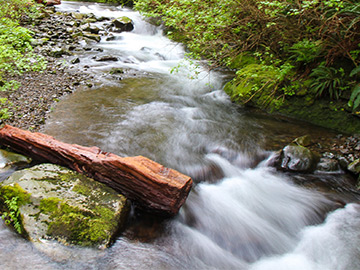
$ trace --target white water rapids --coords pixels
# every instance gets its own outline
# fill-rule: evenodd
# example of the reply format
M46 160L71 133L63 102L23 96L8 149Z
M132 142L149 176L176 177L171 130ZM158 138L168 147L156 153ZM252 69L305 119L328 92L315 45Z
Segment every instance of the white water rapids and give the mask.
M103 49L102 54L117 56L120 60L116 62L98 63L92 57L100 51L93 50L80 56L80 67L98 76L101 85L92 89L79 90L60 102L45 126L44 132L70 143L98 146L104 150L125 156L143 155L203 181L195 185L178 216L163 222L144 241L139 237L127 237L128 233L118 237L113 245L106 250L62 246L55 242L47 241L37 244L30 243L16 235L0 221L0 270L29 269L72 269L76 270L101 269L217 269L262 270L360 270L360 206L354 202L332 212L335 203L322 193L295 185L289 177L266 166L266 161L259 163L259 159L268 155L262 148L268 136L294 129L312 133L312 126L308 129L288 122L282 129L278 129L262 118L256 117L233 105L221 89L226 77L223 73L209 72L204 68L197 67L184 60L185 51L182 45L172 42L163 36L161 29L145 22L137 12L124 8L100 4L63 1L57 9L62 11L88 13L111 18L127 16L133 20L135 28L132 32L117 33L115 40L102 42L90 46ZM128 76L119 81L108 75L111 68L122 68L134 76ZM215 172L206 168L216 168L217 179L210 179ZM170 73L171 69L179 65L179 71ZM151 226L144 233L151 233Z

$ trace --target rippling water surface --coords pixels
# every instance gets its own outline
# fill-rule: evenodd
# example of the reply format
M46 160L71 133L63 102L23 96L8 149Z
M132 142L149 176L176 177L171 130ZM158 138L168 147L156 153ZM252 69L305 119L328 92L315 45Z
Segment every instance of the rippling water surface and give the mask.
M88 13L112 18L127 16L134 21L135 31L116 34L116 39L91 45L95 49L80 55L80 68L88 66L87 71L95 75L99 82L97 87L80 90L58 103L43 131L63 141L90 146L96 145L105 150L124 156L143 155L193 177L196 183L186 203L176 218L161 221L151 217L132 216L124 234L118 237L113 246L103 251L85 248L65 247L50 241L33 245L20 238L0 222L0 269L252 269L312 269L360 269L359 243L360 207L352 202L334 212L335 204L326 194L296 186L288 176L274 171L263 161L269 154L270 145L280 144L286 139L306 134L324 134L324 130L246 110L233 104L222 90L224 83L229 79L228 74L208 70L199 63L186 60L183 46L173 42L164 37L160 28L145 22L138 13L126 8L100 4L63 1L57 9L62 11ZM96 62L92 56L111 55L119 57L117 62ZM123 68L122 80L109 73L112 68ZM175 67L179 67L177 72L169 72ZM95 48L103 48L101 53Z

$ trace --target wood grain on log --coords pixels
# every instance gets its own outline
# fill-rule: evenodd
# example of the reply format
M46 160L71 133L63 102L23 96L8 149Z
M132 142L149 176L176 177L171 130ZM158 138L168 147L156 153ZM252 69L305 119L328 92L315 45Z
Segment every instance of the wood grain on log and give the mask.
M59 141L48 135L40 133L34 133L6 125L0 131L0 144L4 146L9 147L15 151L31 157L42 162L48 162L68 167L78 172L83 173L96 180L104 183L126 196L138 206L148 211L169 216L177 213L185 201L192 186L192 179L188 176L182 174L172 169L167 168L149 159L142 156L130 157L120 157L114 154L103 152L98 147L86 147L74 144L70 144Z

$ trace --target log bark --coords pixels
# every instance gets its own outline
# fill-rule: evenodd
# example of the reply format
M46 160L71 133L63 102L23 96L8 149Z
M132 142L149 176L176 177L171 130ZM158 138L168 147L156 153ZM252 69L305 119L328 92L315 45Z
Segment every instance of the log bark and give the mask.
M192 186L192 179L188 176L182 174L172 169L163 166L149 159L142 156L130 157L120 157L114 154L101 151L98 147L86 147L74 144L70 144L62 142L48 135L40 133L34 133L6 125L0 131L0 143L2 146L9 147L15 151L31 157L36 160L43 162L48 162L68 167L71 169L84 174L98 181L106 184L120 193L124 194L139 207L147 211L167 216L171 216L176 214L185 201Z

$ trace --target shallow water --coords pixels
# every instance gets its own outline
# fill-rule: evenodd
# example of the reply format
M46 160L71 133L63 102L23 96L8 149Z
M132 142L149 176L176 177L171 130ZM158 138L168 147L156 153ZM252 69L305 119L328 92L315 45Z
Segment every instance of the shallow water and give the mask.
M109 249L103 251L86 248L66 247L51 241L35 244L30 244L13 233L0 221L0 269L216 269L360 269L359 243L360 207L352 202L344 208L333 211L338 206L327 194L294 185L292 177L268 168L263 160L279 145L289 143L288 139L307 134L315 136L329 136L330 132L316 127L282 118L276 118L242 108L233 104L222 90L224 83L229 79L228 74L214 71L210 72L198 62L184 60L185 52L183 46L170 41L162 35L161 29L145 22L138 13L128 9L101 4L64 1L57 9L70 12L75 11L110 17L128 16L135 22L134 32L117 34L116 41L102 41L92 47L103 48L103 52L93 50L80 55L80 68L85 68L99 80L98 87L81 89L59 102L42 131L64 141L89 146L95 145L104 150L124 156L143 155L193 177L196 183L179 215L172 219L162 220L136 213L130 218L128 227ZM108 63L94 61L91 57L102 54L119 56L120 61ZM114 68L123 68L125 72L121 77L110 75L109 71ZM349 202L356 200L356 195L347 197L340 194L341 198ZM341 182L341 174L331 178L335 182ZM326 176L317 175L312 177L322 180ZM310 176L303 176L305 182L310 180ZM170 72L174 67L178 67L178 72Z

